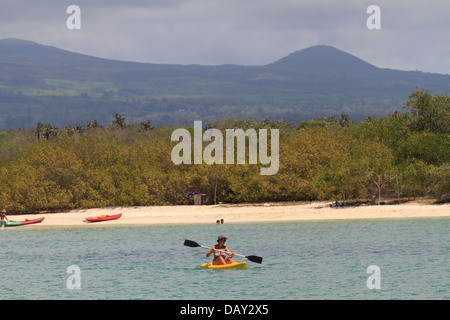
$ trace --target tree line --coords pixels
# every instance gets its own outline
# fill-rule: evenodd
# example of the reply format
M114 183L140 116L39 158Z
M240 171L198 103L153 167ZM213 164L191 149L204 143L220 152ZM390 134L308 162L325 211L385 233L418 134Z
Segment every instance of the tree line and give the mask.
M175 165L171 160L171 151L177 142L171 141L171 134L177 127L169 126L154 128L149 121L138 124L127 124L122 116L116 114L110 126L101 126L94 120L82 126L59 128L49 124L38 123L34 130L9 130L0 133L0 207L11 213L117 206L176 205L192 203L192 198L187 196L192 190L204 193L204 203L242 203L276 201L326 200L383 202L387 198L433 197L442 201L448 201L450 192L450 97L446 94L431 94L423 88L416 88L404 104L404 112L396 112L386 117L372 118L356 122L343 113L340 117L324 117L292 124L282 120L221 119L210 122L208 126L223 130L232 128L279 129L280 135L279 157L280 161L278 173L272 176L260 176L260 165L235 165Z

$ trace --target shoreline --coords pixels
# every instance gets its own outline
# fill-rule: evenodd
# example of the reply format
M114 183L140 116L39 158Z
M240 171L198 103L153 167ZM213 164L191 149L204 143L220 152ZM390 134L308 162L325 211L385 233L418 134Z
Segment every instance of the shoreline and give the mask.
M329 207L330 201L326 202L316 202L297 204L282 203L248 204L228 204L195 206L191 205L171 206L125 207L103 208L76 210L58 213L52 213L17 215L8 216L9 220L20 221L45 217L44 222L22 226L28 228L51 227L108 226L159 225L215 224L217 220L224 219L225 224L245 223L280 222L309 221L389 219L428 218L439 218L450 217L450 204L425 204L418 201L413 201L403 204L387 205L357 206L334 208ZM122 213L122 218L115 220L92 223L83 221L87 217L93 217L101 215L112 215Z

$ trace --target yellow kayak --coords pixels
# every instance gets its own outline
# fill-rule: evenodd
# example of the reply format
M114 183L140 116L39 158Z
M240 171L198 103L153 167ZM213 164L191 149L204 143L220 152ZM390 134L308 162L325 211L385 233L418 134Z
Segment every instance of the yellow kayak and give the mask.
M235 268L243 269L247 267L247 263L245 262L235 262L230 264L222 265L213 265L212 262L208 262L210 263L205 263L200 266L202 268L222 269L232 268L237 269Z

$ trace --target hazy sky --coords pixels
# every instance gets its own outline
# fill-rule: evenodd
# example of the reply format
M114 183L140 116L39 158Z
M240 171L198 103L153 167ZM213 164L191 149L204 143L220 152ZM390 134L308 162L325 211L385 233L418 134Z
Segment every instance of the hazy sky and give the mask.
M446 0L285 0L139 0L135 1L103 0L0 0L0 38L19 38L99 57L132 61L159 63L264 65L275 61L293 52L313 45L322 44L330 45L359 57L368 62L380 67L442 73L450 73L450 1ZM81 30L69 30L65 24L70 15L66 13L67 6L77 4L81 10ZM369 30L365 24L371 14L366 12L369 5L378 5L381 10L381 30Z

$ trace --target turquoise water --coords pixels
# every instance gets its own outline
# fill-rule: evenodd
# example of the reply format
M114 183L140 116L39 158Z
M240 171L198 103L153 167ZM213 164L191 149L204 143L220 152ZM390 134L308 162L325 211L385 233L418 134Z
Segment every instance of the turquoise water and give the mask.
M74 228L30 228L26 227L8 228L0 231L1 249L0 269L2 276L0 291L2 299L208 299L219 295L221 299L398 299L450 299L450 266L449 262L450 240L450 219L407 219L399 220L338 221L211 225L114 227ZM200 264L210 260L205 257L206 249L185 247L183 243L186 238L207 246L212 246L220 233L229 236L227 244L235 253L263 256L263 264L256 264L239 257L235 260L248 262L247 270L211 270L198 268ZM367 279L373 275L366 270L372 265L379 266L379 289L368 289ZM72 273L66 273L69 266L79 267L80 289L69 289L67 283L73 283Z

